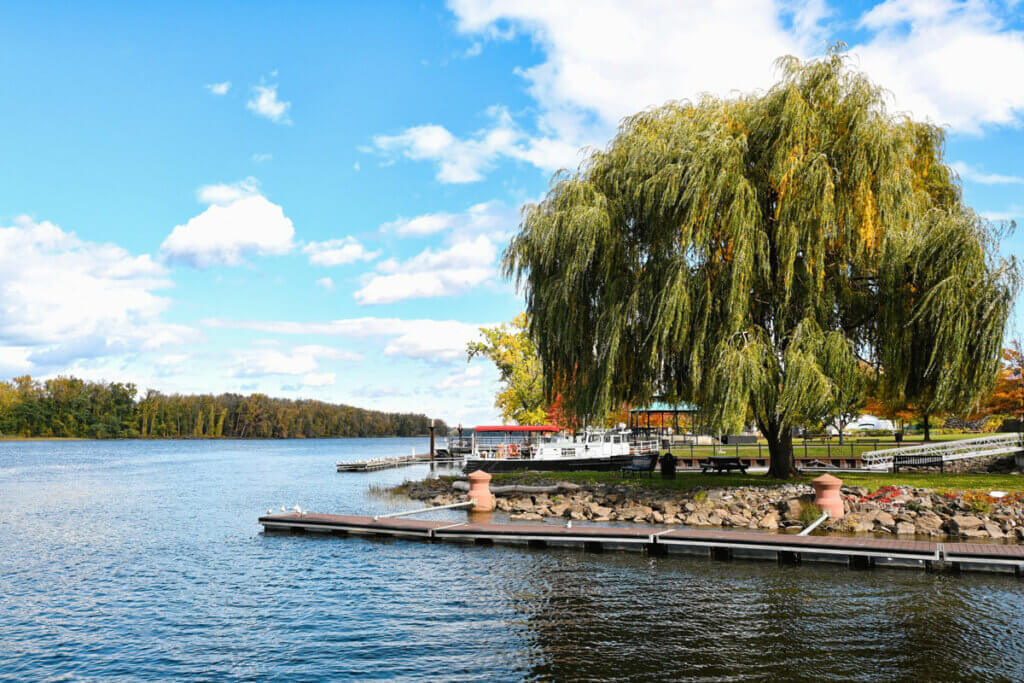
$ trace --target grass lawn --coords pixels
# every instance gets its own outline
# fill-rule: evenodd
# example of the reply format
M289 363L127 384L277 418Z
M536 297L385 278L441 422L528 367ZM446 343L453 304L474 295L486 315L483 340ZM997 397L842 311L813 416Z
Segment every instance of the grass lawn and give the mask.
M706 474L691 472L678 472L675 479L662 479L656 472L654 477L623 476L616 472L552 472L548 473L519 474L513 473L494 475L493 484L498 485L513 483L550 484L565 481L581 484L637 484L647 488L686 491L702 488L733 486L764 487L796 482L807 483L820 474L804 475L792 481L773 479L761 474ZM938 491L980 491L986 493L993 490L1012 492L1024 492L1024 475L915 473L902 474L880 473L844 473L830 473L840 478L845 485L866 487L873 491L884 485L895 485L934 489Z

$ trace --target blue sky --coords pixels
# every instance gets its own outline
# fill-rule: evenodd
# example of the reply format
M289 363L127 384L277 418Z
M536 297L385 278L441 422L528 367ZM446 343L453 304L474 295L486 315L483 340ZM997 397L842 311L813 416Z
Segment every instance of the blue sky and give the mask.
M466 0L444 3L8 3L0 23L0 178L0 376L74 374L87 378L128 380L167 392L234 391L317 398L382 409L415 410L470 424L493 419L494 370L482 362L466 365L463 349L479 326L511 319L521 308L520 300L495 267L522 204L541 197L554 170L578 163L580 146L605 144L622 116L668 100L769 87L774 57L784 54L814 57L836 40L847 42L858 64L892 93L893 108L949 126L947 158L960 171L968 204L993 219L1020 219L1023 211L1024 28L1017 3L890 0L885 2L563 3ZM1007 254L1023 251L1019 233L1003 246ZM1019 311L1010 333L1020 334Z

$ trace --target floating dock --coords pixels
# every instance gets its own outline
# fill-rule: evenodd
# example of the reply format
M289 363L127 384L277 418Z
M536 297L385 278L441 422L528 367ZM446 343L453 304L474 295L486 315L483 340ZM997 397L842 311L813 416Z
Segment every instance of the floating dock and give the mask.
M463 462L461 458L446 458L436 457L432 459L428 453L420 454L382 458L361 461L343 462L336 462L336 468L338 472L369 472L412 465L432 462L436 464L455 464Z
M810 536L713 529L614 527L591 525L568 527L539 523L478 523L305 513L286 513L259 517L259 522L266 531L407 538L436 542L442 541L472 543L479 545L505 544L535 547L575 547L597 552L607 549L626 549L660 555L672 553L696 553L717 560L740 558L776 560L784 564L818 561L845 564L852 568L863 569L878 565L924 569L928 571L995 571L1024 576L1024 545L1008 545L989 543L952 543L860 537Z

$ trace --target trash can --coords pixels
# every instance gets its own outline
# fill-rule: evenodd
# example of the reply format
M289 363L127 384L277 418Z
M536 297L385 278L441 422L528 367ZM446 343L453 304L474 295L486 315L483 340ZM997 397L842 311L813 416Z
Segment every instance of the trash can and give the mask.
M671 452L667 452L660 458L660 469L662 478L669 479L674 479L676 470L677 459Z

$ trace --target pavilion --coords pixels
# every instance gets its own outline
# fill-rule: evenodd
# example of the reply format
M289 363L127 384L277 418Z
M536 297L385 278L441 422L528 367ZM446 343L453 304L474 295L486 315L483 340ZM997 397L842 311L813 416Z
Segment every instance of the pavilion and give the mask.
M700 407L687 402L669 403L657 397L652 402L643 407L629 409L629 429L634 430L643 430L650 434L654 429L660 434L672 426L674 434L680 434L680 415L684 415L684 423L689 422L683 425L696 434L699 423ZM671 422L667 421L671 415Z

